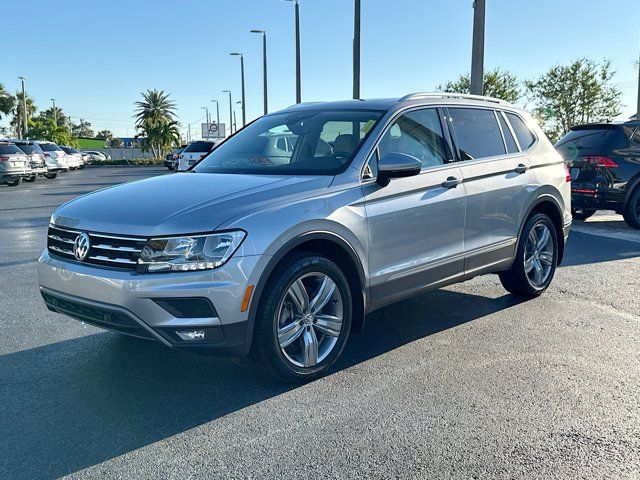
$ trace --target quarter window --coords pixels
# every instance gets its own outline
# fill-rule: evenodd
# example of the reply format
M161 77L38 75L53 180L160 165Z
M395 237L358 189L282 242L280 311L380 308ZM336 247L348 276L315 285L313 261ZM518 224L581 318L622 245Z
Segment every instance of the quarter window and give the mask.
M511 132L501 112L496 112L502 130L506 145L508 153L518 153L518 148Z
M532 146L535 141L535 136L520 117L514 114L510 113L506 113L506 114L513 129L520 145L521 149L524 150Z
M484 109L462 108L449 108L449 112L450 118L461 160L469 160L506 154L505 148L501 133L493 110Z
M432 108L408 112L397 119L387 131L381 140L378 148L380 157L391 152L410 155L421 161L424 168L441 165L450 159L449 151L445 140L441 123L436 109Z

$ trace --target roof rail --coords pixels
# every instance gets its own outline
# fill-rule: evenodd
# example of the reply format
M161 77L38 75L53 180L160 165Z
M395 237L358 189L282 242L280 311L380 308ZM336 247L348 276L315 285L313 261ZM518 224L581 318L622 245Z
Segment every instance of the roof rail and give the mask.
M435 92L431 93L427 92L416 92L405 96L400 99L401 103L403 101L416 100L426 98L458 98L475 100L507 105L512 105L507 101L491 97L471 94L467 94L448 92Z
M302 105L312 105L316 104L327 103L323 101L309 101L307 102L302 102L288 106L287 108L291 108Z

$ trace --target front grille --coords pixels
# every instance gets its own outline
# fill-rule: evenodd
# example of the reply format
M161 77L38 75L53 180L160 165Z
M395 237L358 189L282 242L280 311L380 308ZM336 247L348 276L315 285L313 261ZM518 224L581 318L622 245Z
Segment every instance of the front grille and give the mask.
M126 334L148 339L156 339L151 333L134 320L126 313L118 310L72 300L44 291L40 291L45 302L50 308L59 313L65 314L89 324L102 328L121 332Z
M140 254L146 243L146 239L140 238L115 236L89 232L85 232L89 236L90 242L89 252L83 263L130 270L135 269ZM72 260L76 260L73 250L74 243L80 231L49 225L47 248L49 252L54 255Z

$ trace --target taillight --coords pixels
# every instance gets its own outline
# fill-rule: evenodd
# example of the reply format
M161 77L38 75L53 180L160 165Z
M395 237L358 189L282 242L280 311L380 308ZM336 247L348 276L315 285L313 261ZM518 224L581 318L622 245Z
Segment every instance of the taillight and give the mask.
M570 170L567 164L568 163L563 163L564 167L566 176L565 177L565 181L568 183L570 183L572 179L571 176Z
M598 167L615 168L619 166L614 160L609 157L605 156L586 156L581 158L582 160L591 164Z
M9 160L10 158L11 157L4 156L0 156L0 162L5 162Z

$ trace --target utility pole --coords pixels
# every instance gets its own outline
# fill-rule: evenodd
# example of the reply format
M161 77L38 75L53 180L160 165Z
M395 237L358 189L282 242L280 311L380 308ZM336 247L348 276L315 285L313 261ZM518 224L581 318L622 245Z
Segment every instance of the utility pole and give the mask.
M211 102L215 102L216 106L216 116L217 124L221 123L220 122L219 108L219 104L218 100L213 100L212 98Z
M27 113L26 102L25 85L25 81L28 78L24 76L20 76L19 79L21 80L23 101L23 129L22 136L26 138L28 133L27 124Z
M57 125L57 113L55 101L55 98L51 98L52 103L53 107L53 111L54 119L55 124Z
M263 61L263 95L264 111L264 115L267 115L268 111L268 90L267 67L267 48L266 31L254 29L255 30L251 30L251 33L262 33Z
M233 116L232 109L233 111L232 102L232 96L231 91L227 90L223 90L223 93L228 93L229 99L229 136L233 134Z
M299 5L298 0L284 0L294 2L295 22L295 37L296 57L295 61L296 65L296 103L301 103L301 83L300 50L300 32L299 9Z
M473 32L472 55L471 69L470 90L470 94L483 95L483 80L484 58L484 44L485 22L485 0L474 0L473 6L474 10Z
M233 114L233 123L234 131L237 132L236 117L236 113L234 109Z
M361 11L361 0L355 0L354 7L354 29L353 52L353 99L360 99L360 57Z
M207 138L208 136L208 130L210 122L209 112L207 107L201 107L201 109L204 109L206 114L206 118L207 130Z
M243 54L238 52L233 52L229 55L236 56L240 56L241 76L241 91L242 113L242 126L244 127L246 124L246 119L245 96L245 84L244 67Z
M637 120L640 120L640 57L639 55L638 66L638 84L637 103L637 107L636 112Z

